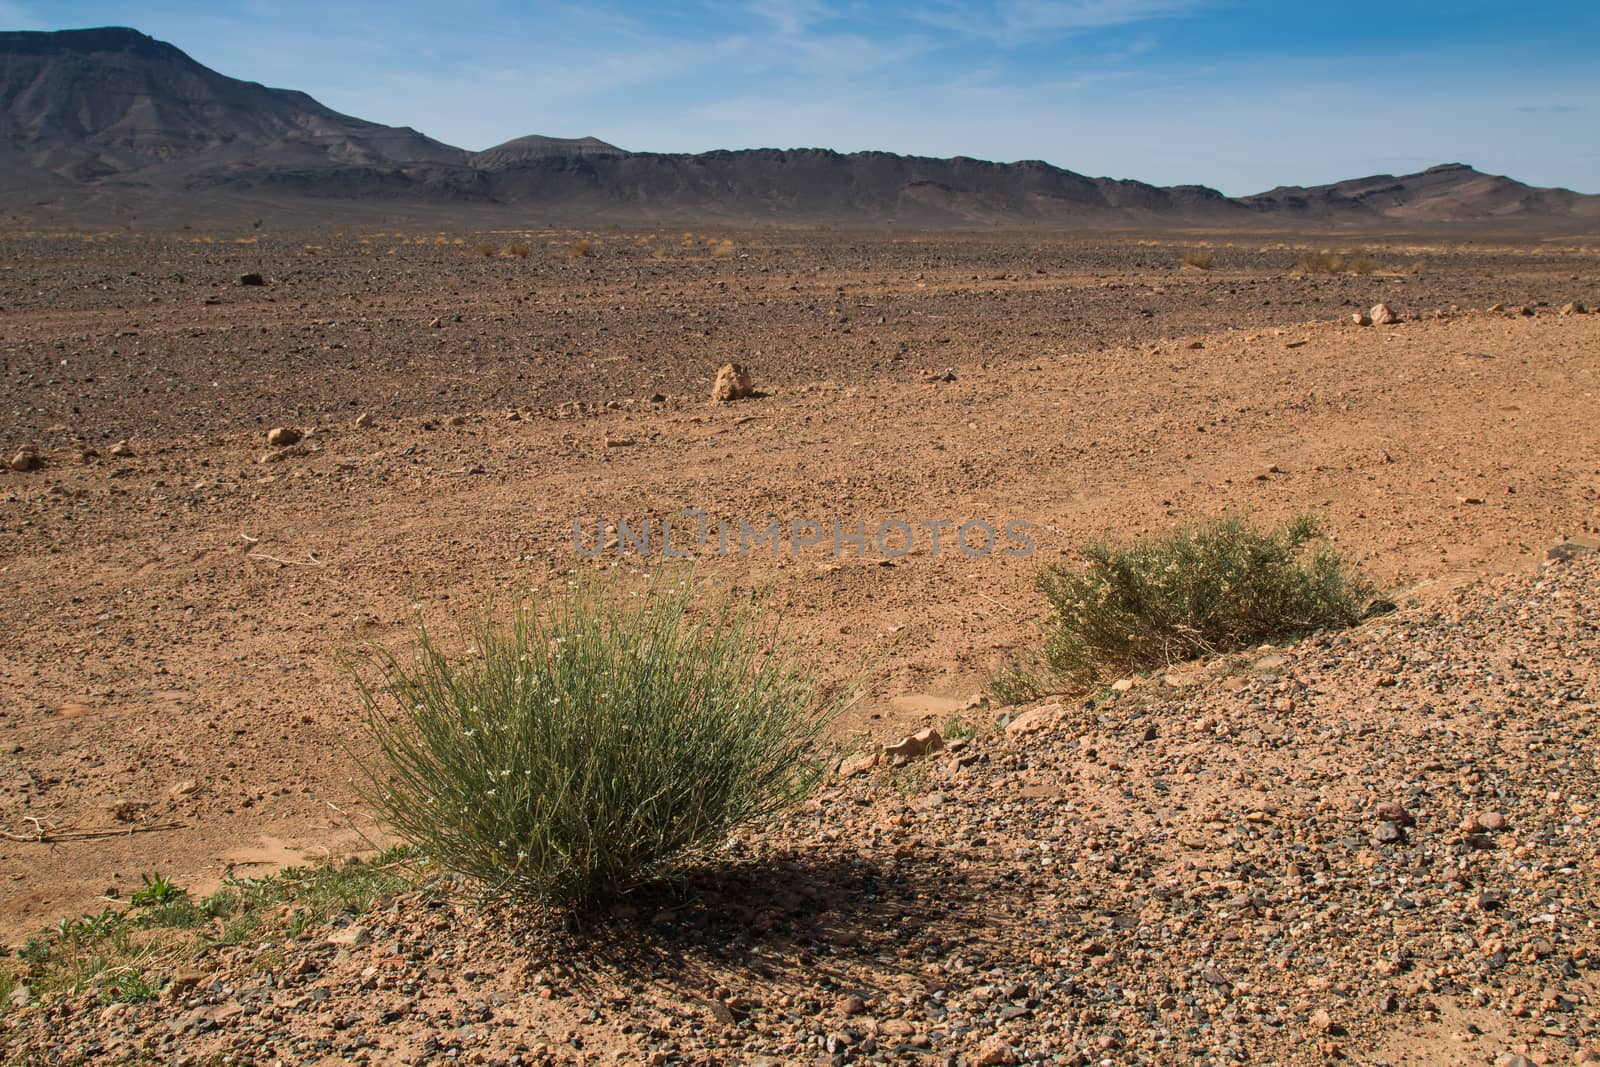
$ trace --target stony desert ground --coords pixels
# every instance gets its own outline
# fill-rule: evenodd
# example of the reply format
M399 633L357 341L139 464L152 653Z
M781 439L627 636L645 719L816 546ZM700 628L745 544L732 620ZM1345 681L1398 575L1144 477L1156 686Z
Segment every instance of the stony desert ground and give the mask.
M366 847L384 834L355 798L360 712L341 654L404 641L418 613L443 628L498 597L595 566L650 572L661 558L575 552L572 528L659 522L690 508L731 523L1029 522L1034 555L935 553L923 525L909 553L702 553L701 571L767 594L831 676L869 678L839 737L856 750L958 719L977 730L965 744L904 766L840 775L808 809L740 841L729 867L577 934L411 893L281 944L227 947L160 1000L103 1008L92 994L0 1012L0 1033L20 1062L159 1062L812 1063L1219 1062L1558 1063L1600 1059L1600 826L1595 821L1600 564L1547 551L1600 530L1600 315L1600 245L1569 238L958 233L891 236L814 231L259 232L247 227L161 234L9 232L0 237L1 447L12 464L0 477L0 929L13 946L59 919L98 910L158 871L195 890ZM1036 637L1034 569L1098 535L1139 536L1229 511L1277 520L1309 509L1401 609L1344 634L1192 665L1112 691L1005 710L979 701L986 674ZM1369 275L1296 271L1302 254L1360 247L1380 265ZM726 405L707 402L719 364L747 364L760 395ZM1362 328L1350 316L1382 300L1402 321Z

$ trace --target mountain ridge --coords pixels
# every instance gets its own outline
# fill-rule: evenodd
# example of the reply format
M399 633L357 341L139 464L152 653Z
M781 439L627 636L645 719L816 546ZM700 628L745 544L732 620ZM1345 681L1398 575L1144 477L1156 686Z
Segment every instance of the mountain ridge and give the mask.
M408 127L392 127L336 112L303 92L232 78L203 66L176 47L124 26L81 30L0 32L0 198L68 211L96 206L111 210L243 208L283 202L333 211L332 205L533 210L549 217L622 221L714 218L727 220L914 224L1228 225L1277 221L1339 225L1472 222L1577 225L1600 219L1600 196L1530 186L1453 162L1407 176L1377 175L1310 187L1285 186L1233 199L1201 185L1158 186L1136 180L1090 177L1038 160L1008 162L807 148L763 148L687 153L633 152L593 137L560 138L531 134L474 153L436 140Z

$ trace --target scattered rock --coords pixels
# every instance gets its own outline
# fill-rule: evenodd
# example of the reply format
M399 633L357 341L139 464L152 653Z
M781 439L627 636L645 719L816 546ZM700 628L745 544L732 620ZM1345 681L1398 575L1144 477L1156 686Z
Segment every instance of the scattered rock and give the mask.
M1391 801L1379 803L1375 811L1376 818L1381 821L1394 823L1401 827L1412 827L1416 825L1415 819L1408 810L1398 803Z
M914 759L940 751L944 748L943 738L936 728L929 727L915 733L892 745L885 746L883 754L905 760Z
M842 1014L849 1016L860 1015L866 1011L865 1001L859 996L850 995L843 998L838 1002L838 1011Z
M237 284L241 286L261 286L265 285L265 278L260 272L247 272L240 275L237 280Z
M108 451L110 456L120 458L130 458L136 455L135 451L127 440L123 439L116 442Z
M1497 302L1489 306L1486 310L1489 313L1495 313L1493 314L1503 313L1506 309L1505 304Z
M724 403L750 397L753 392L751 377L746 367L742 364L728 363L719 369L711 394L712 403Z
M190 796L198 791L198 783L192 779L184 779L173 784L168 790L168 796L176 799Z
M974 1067L1007 1067L1020 1063L1017 1052L1006 1042L998 1038L990 1038L981 1045L971 1061Z
M1570 302L1561 306L1559 313L1564 316L1580 314L1585 314L1587 309L1581 302Z
M116 799L111 799L103 805L105 811L116 821L126 823L135 823L139 821L142 814L150 805L146 802Z
M293 445L302 440L302 433L296 428L279 426L269 430L266 437L267 443L270 447L281 448Z
M1369 314L1372 324L1380 326L1396 324L1401 321L1398 315L1385 303L1380 302L1372 307Z
M369 413L361 413L354 421L354 427L358 429L367 429L373 427L374 423L374 417Z
M1366 312L1354 312L1350 317L1352 324L1359 327L1369 327L1373 325L1373 320Z
M1463 824L1463 831L1470 833L1482 832L1491 833L1497 833L1505 829L1507 825L1507 821L1504 815L1497 811L1483 811L1469 817Z
M1398 611L1398 605L1391 600L1383 598L1376 598L1368 602L1363 611L1363 618L1368 619Z
M24 446L17 451L8 461L7 465L11 471L24 472L32 470L41 465L40 457L36 449L30 446Z
M1406 839L1405 831L1397 822L1383 821L1378 824L1373 835L1374 841L1379 844L1393 844L1404 843Z
M1496 1067L1535 1067L1534 1062L1524 1055L1508 1051L1499 1055L1494 1062Z
M1015 717L1005 726L1005 733L1010 737L1021 737L1039 733L1048 729L1059 719L1062 708L1060 704L1049 704L1028 710Z
M874 751L869 753L861 754L842 761L839 768L839 775L843 778L851 778L867 772L881 763L882 753Z
M367 927L362 925L352 924L333 933L326 938L328 944L352 949L363 947L371 942L371 934Z
M174 995L192 990L206 982L207 978L206 974L191 967L181 967L174 971L163 993Z

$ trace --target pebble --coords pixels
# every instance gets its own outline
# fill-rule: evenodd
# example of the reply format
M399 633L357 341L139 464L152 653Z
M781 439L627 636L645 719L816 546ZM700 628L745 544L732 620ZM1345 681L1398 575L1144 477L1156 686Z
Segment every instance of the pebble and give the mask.
M1463 827L1465 831L1471 833L1478 832L1497 833L1505 829L1507 825L1507 820L1501 812L1489 810L1479 812L1465 820Z
M352 949L366 946L372 941L371 931L365 926L352 924L329 935L326 939L328 944Z

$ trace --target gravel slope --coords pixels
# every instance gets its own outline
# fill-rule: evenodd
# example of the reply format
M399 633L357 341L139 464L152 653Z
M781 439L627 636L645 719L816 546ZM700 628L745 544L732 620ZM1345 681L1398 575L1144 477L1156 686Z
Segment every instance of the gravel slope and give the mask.
M222 951L202 960L193 989L154 1003L106 1008L71 1002L5 1023L11 1052L119 1063L137 1051L180 1062L369 1062L778 1064L853 1063L1565 1063L1600 1059L1600 787L1595 761L1600 692L1600 558L1592 555L1527 576L1481 580L1436 610L1405 610L1343 633L1193 665L1087 702L1004 710L1009 725L900 767L884 766L836 781L809 809L730 846L725 865L577 931L557 932L535 918L409 894L290 942Z

